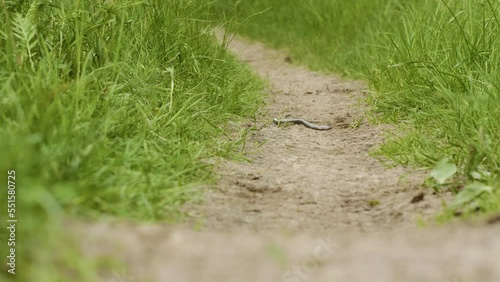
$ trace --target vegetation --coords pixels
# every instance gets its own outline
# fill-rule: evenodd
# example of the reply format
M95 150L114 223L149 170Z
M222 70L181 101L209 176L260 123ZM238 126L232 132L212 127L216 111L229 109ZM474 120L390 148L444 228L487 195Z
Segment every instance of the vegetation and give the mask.
M16 170L17 266L17 281L93 281L101 265L81 258L76 248L62 232L65 215L95 217L105 214L143 220L176 220L179 205L196 197L196 186L213 180L211 168L204 160L214 156L233 157L243 143L247 129L240 129L240 138L229 138L226 125L230 120L254 115L260 103L261 81L219 47L206 27L212 18L209 11L230 22L233 29L281 48L287 48L296 61L324 71L340 71L347 75L367 79L374 93L368 98L378 116L397 124L402 134L391 138L375 153L394 162L432 169L429 185L437 191L449 186L458 192L452 211L497 211L500 207L500 71L500 4L490 0L451 1L341 0L205 1L174 0L168 1L59 0L13 1L1 0L0 5L0 160L0 181L7 184L7 171ZM11 281L4 263L0 281ZM1 189L0 195L6 207L7 189ZM10 235L2 228L0 242ZM0 221L5 222L7 214L2 211Z
M332 0L303 1L295 0L267 0L240 1L218 0L214 8L221 17L241 19L235 28L242 33L267 42L275 47L286 48L297 62L306 64L315 69L327 71L339 71L350 76L367 79L373 92L368 99L378 116L383 120L396 123L401 133L393 136L374 154L401 164L433 169L428 184L438 191L447 186L458 193L457 198L450 208L452 212L494 212L500 209L500 101L500 3L490 0L452 1L419 0L415 1L381 0L362 0L354 1Z
M215 156L232 157L244 140L245 130L241 129L241 138L226 138L227 122L238 117L253 116L260 103L261 81L217 45L212 34L205 29L208 19L208 2L180 0L164 1L137 1L43 0L39 1L0 1L0 146L2 153L0 160L1 182L7 184L7 170L16 170L16 209L19 222L17 232L17 280L22 281L93 281L96 264L83 260L61 233L63 216L68 213L89 217L105 214L145 220L175 220L179 204L195 198L197 184L213 181L211 167L202 160ZM0 279L11 281L4 264ZM8 235L3 227L0 241L4 242ZM2 189L0 197L6 200L7 190ZM0 219L5 223L5 212Z

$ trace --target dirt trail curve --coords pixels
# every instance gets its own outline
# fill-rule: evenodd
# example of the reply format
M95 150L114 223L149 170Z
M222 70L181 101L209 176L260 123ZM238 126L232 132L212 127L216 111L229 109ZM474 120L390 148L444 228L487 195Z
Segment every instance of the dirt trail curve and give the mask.
M317 73L289 64L290 59L281 52L270 50L257 43L250 43L239 40L232 40L231 50L254 68L257 73L271 82L271 94L268 99L267 112L260 117L256 125L260 130L251 137L249 143L253 153L248 155L252 162L221 162L218 167L221 177L217 188L208 190L204 203L185 206L191 217L183 226L151 225L138 226L124 223L82 224L83 246L89 256L111 255L122 258L128 266L123 272L103 274L103 281L222 281L258 282L305 281L447 281L500 281L500 242L497 238L500 227L493 225L471 226L463 224L417 229L417 218L425 218L435 213L443 199L427 194L421 202L409 203L419 192L422 175L408 173L402 168L388 169L367 155L371 148L380 144L382 127L363 123L363 108L356 105L366 85L359 81L346 81L339 77ZM297 125L277 127L271 123L273 117L287 116L303 118L332 126L332 130L316 131Z

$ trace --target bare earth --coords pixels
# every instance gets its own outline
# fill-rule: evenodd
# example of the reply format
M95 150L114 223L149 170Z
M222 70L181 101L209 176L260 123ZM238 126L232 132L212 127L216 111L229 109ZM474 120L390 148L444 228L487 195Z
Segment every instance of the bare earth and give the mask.
M189 217L186 223L177 226L161 225L137 225L126 223L105 223L79 224L77 228L83 236L83 247L88 256L108 256L121 258L127 266L121 273L102 273L102 281L234 281L249 282L294 281L440 281L444 282L467 281L500 281L500 253L499 226L494 225L457 223L442 227L417 228L417 222L429 219L439 211L442 202L450 199L451 195L433 195L420 186L426 173L416 173L400 167L388 169L367 154L382 141L382 131L390 127L369 125L363 118L364 108L358 103L366 86L362 81L348 81L336 76L317 73L290 64L290 58L281 52L270 50L260 44L235 39L229 48L260 75L270 81L270 93L265 111L254 124L258 129L249 140L249 162L217 161L220 180L216 187L206 188L205 202L186 205L185 209ZM332 126L329 131L315 131L299 125L277 127L271 122L274 117L296 117ZM419 201L413 198L423 192L425 197Z

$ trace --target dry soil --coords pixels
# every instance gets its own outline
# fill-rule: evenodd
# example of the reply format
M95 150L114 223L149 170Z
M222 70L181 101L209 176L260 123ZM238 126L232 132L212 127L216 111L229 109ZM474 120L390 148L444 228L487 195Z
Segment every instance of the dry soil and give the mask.
M450 195L434 195L421 186L426 172L417 173L401 167L387 168L368 154L382 142L383 130L391 130L390 126L368 124L364 118L365 107L359 102L367 86L361 81L349 81L334 75L314 72L293 64L292 59L283 52L272 50L259 43L253 43L237 38L230 43L230 50L270 83L265 111L254 121L247 122L255 128L248 142L247 151L248 162L215 161L220 178L217 186L207 187L203 203L191 203L184 207L188 217L185 223L173 226L165 224L147 225L101 222L89 224L79 224L83 248L89 257L110 256L124 260L123 271L102 273L102 281L169 281L173 282L204 281L276 282L281 281L439 281L443 282L468 281L500 281L500 241L496 238L500 229L498 225L456 223L440 226L417 227L417 222L430 221ZM332 130L316 131L300 125L276 126L271 122L274 117L297 117L332 126Z

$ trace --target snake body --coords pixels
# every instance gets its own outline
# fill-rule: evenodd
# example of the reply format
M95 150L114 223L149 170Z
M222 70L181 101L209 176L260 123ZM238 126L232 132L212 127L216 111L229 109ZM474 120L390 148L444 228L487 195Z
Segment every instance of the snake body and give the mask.
M303 119L297 118L290 118L282 119L274 118L273 121L274 124L279 125L288 123L297 124L301 124L311 129L318 130L328 130L333 128L327 125L317 125Z

